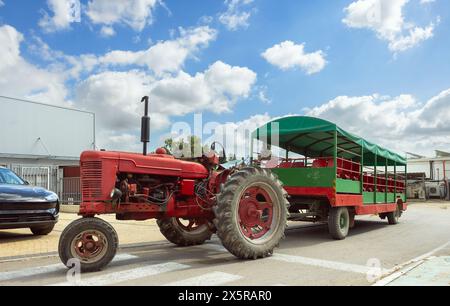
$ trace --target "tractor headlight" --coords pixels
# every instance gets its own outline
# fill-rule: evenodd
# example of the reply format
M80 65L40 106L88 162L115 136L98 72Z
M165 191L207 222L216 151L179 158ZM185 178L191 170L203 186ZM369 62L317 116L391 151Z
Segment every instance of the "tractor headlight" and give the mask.
M111 191L110 196L113 201L115 201L121 198L122 197L122 193L119 189L115 188Z

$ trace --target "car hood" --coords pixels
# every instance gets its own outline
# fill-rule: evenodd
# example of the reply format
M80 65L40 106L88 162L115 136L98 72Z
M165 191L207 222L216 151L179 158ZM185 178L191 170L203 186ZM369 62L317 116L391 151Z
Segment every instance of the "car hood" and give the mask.
M4 185L0 184L0 202L54 202L58 200L56 194L52 192L40 187L36 187L25 185Z

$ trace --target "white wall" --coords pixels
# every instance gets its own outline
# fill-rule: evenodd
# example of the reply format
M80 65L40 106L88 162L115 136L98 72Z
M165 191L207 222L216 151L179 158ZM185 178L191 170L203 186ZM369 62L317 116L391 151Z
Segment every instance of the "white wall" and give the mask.
M413 161L409 160L408 163L408 173L420 173L425 172L427 178L431 178L430 160L417 161ZM444 160L434 160L433 163L433 176L434 180L444 180ZM450 158L446 162L445 170L446 178L450 180Z
M91 113L56 107L30 102L0 97L0 154L17 156L24 155L61 157L70 158L79 158L81 152L85 150L93 149L95 141L95 115Z

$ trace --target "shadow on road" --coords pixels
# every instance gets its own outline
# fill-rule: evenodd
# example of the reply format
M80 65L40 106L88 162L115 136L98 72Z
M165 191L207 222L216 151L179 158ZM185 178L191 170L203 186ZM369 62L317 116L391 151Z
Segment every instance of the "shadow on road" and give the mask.
M34 235L30 232L29 234L25 233L19 233L11 231L1 230L0 231L0 244L3 243L9 243L25 241L36 240L42 238L42 236L36 236Z

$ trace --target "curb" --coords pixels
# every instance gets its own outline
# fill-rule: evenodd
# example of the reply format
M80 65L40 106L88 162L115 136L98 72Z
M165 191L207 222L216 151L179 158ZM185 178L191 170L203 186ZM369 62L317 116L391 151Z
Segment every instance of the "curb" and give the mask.
M63 213L78 214L79 212L79 208L81 208L77 205L61 205L60 208L60 212Z

